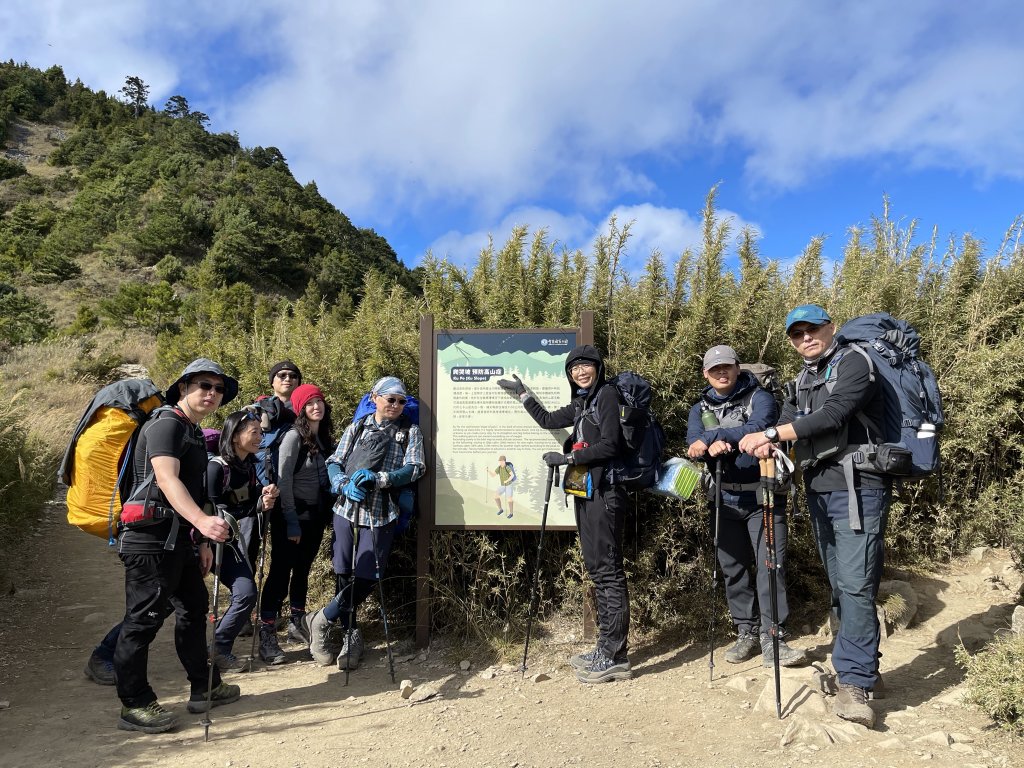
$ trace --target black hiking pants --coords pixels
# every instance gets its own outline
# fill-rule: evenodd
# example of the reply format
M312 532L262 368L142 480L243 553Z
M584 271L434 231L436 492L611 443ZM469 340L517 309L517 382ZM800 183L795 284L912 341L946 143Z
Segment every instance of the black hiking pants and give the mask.
M623 540L626 509L627 491L619 486L610 486L597 492L591 500L575 499L575 513L584 562L590 578L595 585L599 634L597 648L608 658L618 662L627 660L629 619L629 597L623 558Z
M129 707L143 707L158 699L147 676L149 647L167 617L175 615L174 639L176 652L190 682L192 698L205 695L209 671L206 638L206 616L210 599L201 572L198 558L192 547L179 542L175 549L158 554L119 554L125 569L126 611L118 639L114 658L117 692L123 705ZM214 667L213 684L215 688L221 681L218 670Z

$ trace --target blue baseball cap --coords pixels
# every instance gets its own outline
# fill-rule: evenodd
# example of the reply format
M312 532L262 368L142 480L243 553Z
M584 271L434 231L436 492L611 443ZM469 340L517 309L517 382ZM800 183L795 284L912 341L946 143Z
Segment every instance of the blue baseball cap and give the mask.
M785 326L787 334L793 324L800 322L805 322L810 324L819 325L831 322L831 319L825 309L818 305L814 304L805 304L792 309L788 314L785 321Z

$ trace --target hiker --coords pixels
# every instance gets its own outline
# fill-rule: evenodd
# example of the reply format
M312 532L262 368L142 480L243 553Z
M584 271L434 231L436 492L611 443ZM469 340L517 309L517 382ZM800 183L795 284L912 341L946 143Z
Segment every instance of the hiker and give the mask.
M283 360L273 365L269 371L269 382L274 396L291 412L292 408L291 396L293 391L302 383L301 371L295 363L290 360Z
M801 461L814 538L831 586L833 612L840 621L832 652L832 664L838 676L839 690L834 709L837 717L871 727L876 716L868 703L868 694L879 684L878 665L880 630L874 605L884 561L884 541L891 495L891 480L883 475L859 470L853 473L854 499L851 495L841 461L844 448L867 443L867 431L858 414L877 424L883 421L884 395L872 376L866 358L835 342L836 328L825 309L815 304L798 306L787 314L785 328L791 344L804 361L804 373L798 379L797 394L786 401L777 427L744 436L739 445L742 451L765 458L772 442L795 441L796 457Z
M215 662L221 671L239 670L246 664L232 652L234 642L256 606L257 588L253 567L253 553L258 551L260 531L259 519L265 511L267 515L274 506L278 493L276 485L262 486L256 476L255 457L262 435L259 418L250 411L239 411L231 414L225 419L220 435L219 452L207 465L206 482L210 501L216 506L222 505L238 523L241 539L223 554L220 578L230 591L231 603L215 628Z
M686 439L689 458L722 463L721 504L716 515L714 486L708 489L710 514L718 526L716 555L723 572L727 602L737 633L736 643L725 654L726 662L741 663L761 652L764 666L772 666L774 660L769 569L764 566L767 560L762 509L758 496L760 473L758 461L749 455L735 452L740 440L746 434L763 431L776 423L779 411L774 396L760 386L752 373L741 370L736 350L726 345L718 345L708 349L703 358L703 375L708 383L689 413ZM788 614L784 570L787 530L785 518L786 501L784 495L776 493L773 514L777 559L777 592L780 666L795 666L807 662L806 651L786 645L784 627ZM750 568L756 568L756 591L751 582ZM705 426L703 421L717 422L716 426Z
M514 485L517 478L514 467L511 463L506 461L506 456L500 454L498 466L493 470L486 468L489 475L498 478L498 485L494 498L498 510L497 515L501 516L504 512L501 499L505 499L508 507L507 518L513 518L514 497Z
M610 483L606 471L610 461L622 453L623 439L619 416L619 397L614 387L607 386L602 356L594 346L580 345L569 352L564 368L572 391L572 402L550 413L530 394L518 376L498 381L499 386L519 398L530 415L542 428L550 430L572 426L573 430L564 447L564 453L555 451L544 454L543 459L548 466L568 465L589 471L592 490L589 498L575 497L575 515L584 562L596 589L599 635L596 647L592 651L574 656L569 660L582 683L600 683L632 678L631 668L628 660L629 596L623 560L623 541L627 494L623 486Z
M333 567L337 580L335 597L323 608L315 613L310 622L310 651L316 661L325 667L337 661L340 670L357 669L364 650L364 640L356 620L356 611L377 586L385 571L401 513L398 489L414 484L426 470L422 434L418 426L403 414L408 396L402 380L386 375L373 385L370 395L376 410L347 427L335 452L327 461L333 489L340 493L334 508L333 525L334 530ZM330 640L335 628L343 630L341 648Z
M117 642L114 661L117 692L122 704L118 728L156 734L176 727L177 717L160 705L147 677L149 647L167 616L175 615L175 647L192 689L186 707L190 713L206 712L209 665L205 629L209 597L203 578L210 570L214 557L210 542L226 542L231 529L223 519L204 513L206 450L199 423L238 393L238 380L226 375L220 365L203 357L190 363L165 394L169 408L159 411L141 428L134 454L135 489L122 507L118 551L125 568L126 611ZM240 697L240 687L222 682L217 668L212 669L211 707L234 702Z
M270 516L271 559L260 606L259 655L264 662L273 665L284 663L285 657L277 639L276 624L283 600L289 598L290 614L287 635L291 641L308 644L309 639L305 616L309 574L329 519L332 497L325 462L333 447L330 409L320 388L312 384L301 384L291 392L291 402L296 421L280 440L278 476L279 503Z

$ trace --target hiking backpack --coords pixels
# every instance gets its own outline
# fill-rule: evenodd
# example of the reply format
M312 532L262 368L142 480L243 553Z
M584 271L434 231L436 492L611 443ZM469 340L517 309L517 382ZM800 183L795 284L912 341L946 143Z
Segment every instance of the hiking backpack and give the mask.
M779 413L781 413L784 400L784 385L776 369L768 364L760 362L756 363L740 363L740 369L751 373L757 381L760 387L769 392L775 399Z
M126 379L103 387L94 397L74 430L58 471L58 480L68 486L67 498L68 522L93 535L107 538L112 545L115 539L123 501L129 497L133 486L132 454L141 427L157 409L164 405L164 395L150 379Z
M873 377L878 381L885 403L883 423L879 425L867 425L870 435L872 427L882 442L904 446L910 452L910 463L905 472L901 469L891 473L921 479L939 469L940 457L938 434L945 422L937 379L931 367L919 356L921 339L916 329L909 324L886 313L875 313L852 319L843 325L836 334L839 343L847 345L866 357Z
M608 473L609 481L636 490L648 488L656 484L659 478L661 469L661 457L665 441L664 431L651 410L652 389L648 380L633 371L625 371L609 379L607 383L615 388L619 401L619 416L625 447L624 453L609 463Z
M265 486L277 483L279 475L278 466L279 451L282 438L291 428L295 417L290 409L276 397L264 396L259 398L247 408L259 417L262 431L261 443L256 455L256 472L261 485Z
M857 454L854 460L858 469L912 480L927 477L939 469L940 457L938 434L944 424L941 396L933 370L919 355L921 338L917 331L908 323L885 313L875 313L852 319L842 326L836 334L837 342L864 357L868 363L871 379L878 382L884 404L882 424L875 424L860 412L857 416L869 435L869 445L848 447L845 451L855 450ZM798 393L805 373L801 372L797 380ZM825 385L830 392L835 384L834 380Z

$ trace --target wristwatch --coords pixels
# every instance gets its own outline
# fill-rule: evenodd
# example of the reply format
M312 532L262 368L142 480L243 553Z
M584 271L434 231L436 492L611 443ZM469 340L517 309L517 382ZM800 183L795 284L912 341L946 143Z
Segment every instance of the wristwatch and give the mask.
M766 439L773 443L778 441L779 437L779 433L777 428L773 426L766 429L763 433Z

